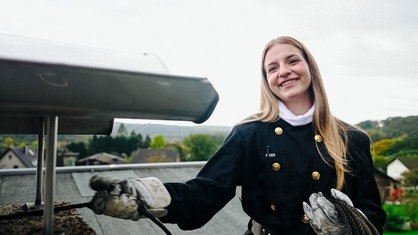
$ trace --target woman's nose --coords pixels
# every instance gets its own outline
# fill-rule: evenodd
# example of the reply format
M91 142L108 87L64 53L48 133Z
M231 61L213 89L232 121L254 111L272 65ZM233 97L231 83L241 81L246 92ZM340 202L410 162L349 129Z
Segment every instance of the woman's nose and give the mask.
M291 72L291 70L286 66L282 66L280 69L279 73L279 77L284 77L288 76Z

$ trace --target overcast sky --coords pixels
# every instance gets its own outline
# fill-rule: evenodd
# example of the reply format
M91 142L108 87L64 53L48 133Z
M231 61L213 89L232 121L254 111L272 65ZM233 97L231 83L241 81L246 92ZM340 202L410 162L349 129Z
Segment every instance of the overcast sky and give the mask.
M418 0L354 0L350 1L322 0L313 1L307 0L238 0L234 1L222 0L120 0L116 1L94 0L50 0L28 1L16 0L10 1L0 0L0 33L27 36L101 48L138 52L153 52L161 58L170 72L174 74L207 77L220 95L219 103L210 119L203 124L210 125L232 125L258 110L261 53L266 43L277 36L288 35L297 38L308 47L318 62L324 81L333 114L353 124L366 120L381 120L395 116L418 115Z

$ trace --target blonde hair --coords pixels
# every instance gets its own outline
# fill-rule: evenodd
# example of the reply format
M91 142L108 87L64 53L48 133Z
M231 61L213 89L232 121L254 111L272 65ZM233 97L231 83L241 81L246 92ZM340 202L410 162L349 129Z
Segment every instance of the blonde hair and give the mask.
M312 55L309 51L302 43L291 37L285 36L271 40L265 47L262 55L261 72L262 70L261 89L261 93L259 111L237 124L256 121L269 122L276 122L279 118L279 114L278 99L270 89L268 84L266 71L264 66L266 54L271 47L276 44L287 44L298 48L302 53L309 67L312 81L311 80L310 91L311 97L316 107L313 116L313 126L316 133L322 136L324 144L328 153L333 160L337 176L336 188L341 190L345 182L345 173L349 172L346 159L347 151L347 126L332 115L330 109L326 93L323 84L321 75L318 67ZM317 145L317 149L323 159L324 157Z

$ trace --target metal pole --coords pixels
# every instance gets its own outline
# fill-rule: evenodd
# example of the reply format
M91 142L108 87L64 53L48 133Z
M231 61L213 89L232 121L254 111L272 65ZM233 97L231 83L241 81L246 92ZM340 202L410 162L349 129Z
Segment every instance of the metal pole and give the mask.
M44 144L45 124L45 120L44 118L40 118L40 123L38 135L38 158L37 162L36 181L36 187L35 204L35 208L41 207L40 206L42 202L42 189L43 183L42 185L43 173L43 168L44 148Z
M46 128L46 158L45 165L46 163L45 185L45 189L44 196L45 194L44 219L43 223L44 225L44 234L48 235L50 234L54 234L53 224L54 208L55 181L55 176L57 145L58 121L58 116L48 116L46 123L47 123Z

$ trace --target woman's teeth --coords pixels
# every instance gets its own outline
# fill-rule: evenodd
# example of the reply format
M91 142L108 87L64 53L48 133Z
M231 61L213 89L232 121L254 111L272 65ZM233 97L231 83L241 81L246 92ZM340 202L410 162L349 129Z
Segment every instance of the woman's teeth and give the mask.
M282 87L293 83L296 82L296 79L294 79L286 81L280 85Z

